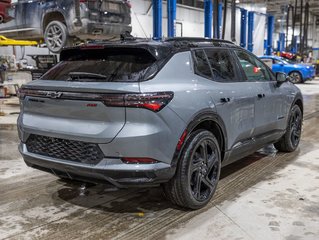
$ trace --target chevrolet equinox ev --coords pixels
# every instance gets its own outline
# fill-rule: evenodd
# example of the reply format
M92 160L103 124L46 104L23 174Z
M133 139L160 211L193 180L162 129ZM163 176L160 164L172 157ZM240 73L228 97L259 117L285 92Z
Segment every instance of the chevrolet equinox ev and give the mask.
M283 73L274 74L268 67L253 54L228 41L196 38L173 38L161 41L134 39L111 42L98 42L65 49L61 53L60 62L40 79L24 85L20 90L21 112L18 119L18 129L21 142L19 149L27 165L34 168L54 174L59 177L95 183L106 182L113 184L119 188L162 185L166 197L174 203L185 208L196 209L203 207L212 197L216 189L222 167L254 152L272 142L279 151L290 152L297 148L300 140L303 115L303 100L299 89L289 82Z

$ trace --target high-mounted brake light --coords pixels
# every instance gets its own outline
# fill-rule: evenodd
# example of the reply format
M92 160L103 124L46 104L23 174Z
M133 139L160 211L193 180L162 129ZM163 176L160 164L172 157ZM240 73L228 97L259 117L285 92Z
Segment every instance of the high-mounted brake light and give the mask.
M85 50L88 49L104 49L104 46L99 44L83 44L85 45L81 45L80 48L81 49Z

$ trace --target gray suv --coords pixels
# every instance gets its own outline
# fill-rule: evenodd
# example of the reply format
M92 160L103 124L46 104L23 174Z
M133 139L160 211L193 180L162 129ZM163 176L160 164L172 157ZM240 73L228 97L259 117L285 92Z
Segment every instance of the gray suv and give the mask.
M118 187L154 186L161 184L168 199L177 205L192 209L201 208L211 199L216 189L222 167L246 156L268 144L274 143L278 150L286 152L294 151L299 144L303 117L303 102L301 92L280 73L274 74L267 66L251 53L227 41L206 39L175 38L159 42L142 39L133 39L110 43L94 43L63 50L60 57L62 61L49 71L40 79L23 86L20 92L21 106L21 113L18 120L18 129L21 142L19 149L27 165L34 168L52 173L59 177L91 182L109 182Z

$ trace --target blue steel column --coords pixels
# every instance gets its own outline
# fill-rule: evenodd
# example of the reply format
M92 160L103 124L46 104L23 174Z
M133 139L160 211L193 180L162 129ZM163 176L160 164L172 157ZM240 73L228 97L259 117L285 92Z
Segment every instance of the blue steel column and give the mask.
M264 55L266 55L267 47L267 39L264 39Z
M204 6L205 20L204 18L205 36L207 38L211 38L212 36L212 1L210 0L205 0L204 2Z
M217 36L218 39L221 39L221 29L222 25L223 9L223 5L224 4L220 3L218 5L218 17L217 21L218 19L217 23L218 27Z
M274 24L274 16L268 16L267 37L267 48L266 55L271 55L272 53L272 46L273 48L272 44L273 40Z
M176 13L176 0L168 0L167 3L167 9L168 23L167 25L168 37L175 37L176 33L175 29Z
M153 39L156 40L160 40L162 37L162 0L152 0L153 4Z
M285 41L286 37L286 34L284 33L282 33L282 50L283 52L286 48L286 39Z
M240 38L240 46L244 48L246 48L246 42L247 36L246 38L247 32L247 10L245 9L240 9L241 13L241 21Z
M278 49L279 52L280 50L280 52L284 50L285 48L285 33L279 33Z
M298 53L297 52L297 40L298 36L293 36L293 41L292 48L291 52L294 54Z
M254 24L254 12L250 12L252 11L248 12L248 50L251 52L253 52L253 40Z

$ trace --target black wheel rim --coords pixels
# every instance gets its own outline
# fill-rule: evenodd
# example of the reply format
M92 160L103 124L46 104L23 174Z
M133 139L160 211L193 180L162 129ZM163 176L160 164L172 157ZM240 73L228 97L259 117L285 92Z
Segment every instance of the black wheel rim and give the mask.
M301 81L301 77L299 73L293 72L295 73L291 73L290 75L291 79L291 82L295 83L299 83Z
M191 157L190 174L191 178L190 179L190 185L192 194L194 198L198 201L202 202L208 199L214 193L217 183L219 176L219 158L218 151L214 143L210 140L202 140L197 146Z
M293 147L297 147L299 143L301 135L302 117L301 113L297 111L295 111L292 115L290 124L291 132L291 142L293 146Z
M47 31L47 42L51 49L55 51L56 51L62 48L63 42L63 31L59 25L54 24L50 26Z

